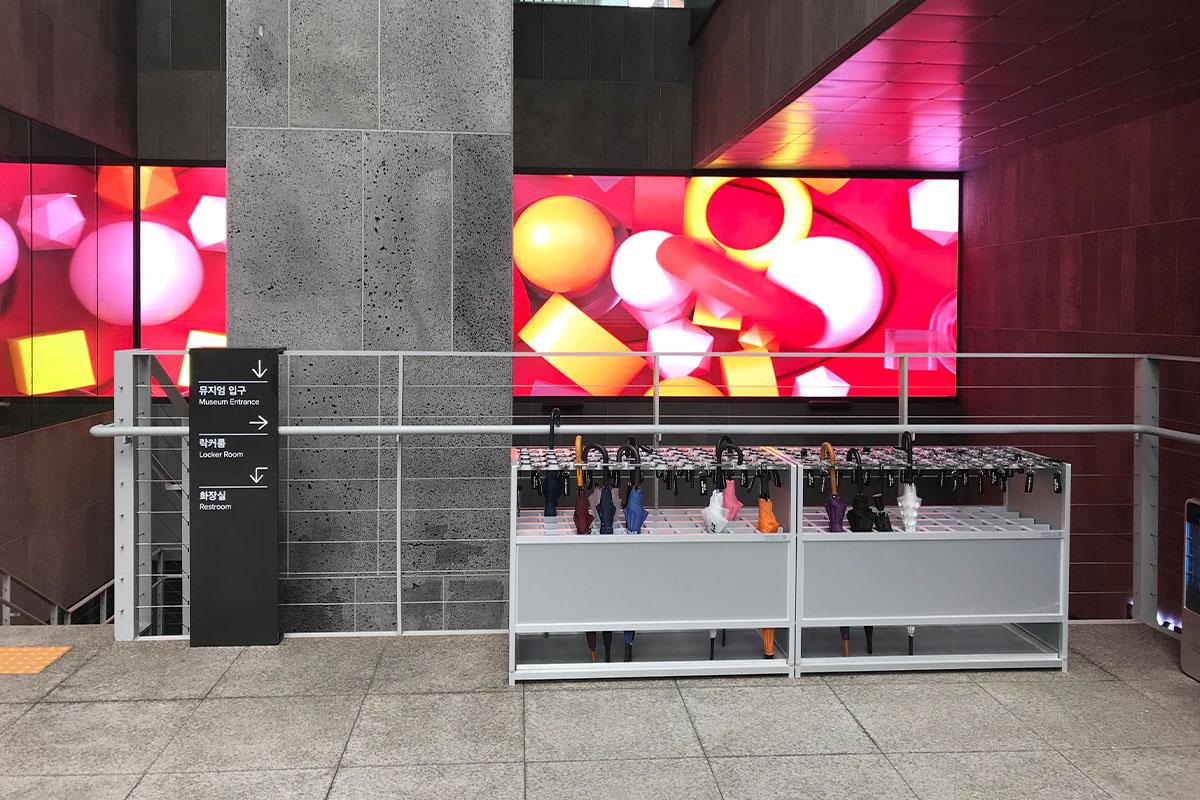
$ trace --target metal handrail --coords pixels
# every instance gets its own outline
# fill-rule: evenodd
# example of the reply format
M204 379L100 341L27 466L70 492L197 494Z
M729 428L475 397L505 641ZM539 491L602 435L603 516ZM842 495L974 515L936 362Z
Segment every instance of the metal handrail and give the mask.
M8 600L0 598L0 605L15 611L20 615L36 622L37 624L49 626L51 623L43 620L35 614ZM59 608L55 605L55 609Z
M781 435L898 434L908 431L915 435L946 434L986 434L997 435L1051 433L1078 433L1091 434L1114 433L1143 434L1200 445L1200 434L1149 425L1129 423L1097 424L1032 424L658 424L563 424L557 430L561 435L632 434L649 434L706 435L723 433L749 435ZM284 436L387 435L499 434L504 435L539 435L545 433L546 426L533 424L499 425L348 425L280 426L279 433ZM93 437L108 438L139 436L182 438L188 435L188 426L116 426L110 423L93 426L89 432Z
M114 583L114 579L110 579L109 581L98 588L66 610L67 615L72 614L84 605L108 590Z

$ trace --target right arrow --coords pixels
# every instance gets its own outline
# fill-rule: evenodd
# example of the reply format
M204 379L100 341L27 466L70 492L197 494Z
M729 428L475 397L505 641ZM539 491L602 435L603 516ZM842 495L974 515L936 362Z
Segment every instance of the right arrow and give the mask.
M252 420L248 423L251 425L257 426L260 431L264 429L269 423L263 416L259 415L256 420Z

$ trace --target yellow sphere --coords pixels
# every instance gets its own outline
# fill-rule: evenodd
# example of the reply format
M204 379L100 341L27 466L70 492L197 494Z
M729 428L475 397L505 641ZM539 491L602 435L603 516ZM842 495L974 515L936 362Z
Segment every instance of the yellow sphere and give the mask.
M533 203L520 214L513 227L513 258L520 272L529 282L549 292L570 294L585 291L595 286L609 268L614 248L613 229L605 215L590 202L573 196L558 195L544 198Z
M660 379L659 388L660 396L665 397L722 397L723 395L719 388L701 378L688 376ZM653 386L643 395L648 397L653 396Z

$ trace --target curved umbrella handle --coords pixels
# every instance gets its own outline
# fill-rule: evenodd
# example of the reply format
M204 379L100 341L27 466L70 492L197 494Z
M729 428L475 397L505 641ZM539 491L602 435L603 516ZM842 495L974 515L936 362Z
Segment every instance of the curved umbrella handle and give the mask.
M552 454L555 448L555 433L556 429L561 423L561 413L559 407L554 407L550 413L549 430L548 451Z
M576 482L578 487L582 487L584 484L582 462L582 457L583 443L581 434L575 437L575 442Z
M835 466L836 462L836 451L834 447L830 442L826 441L820 445L820 450L819 457L821 461L829 461L828 474L830 482L830 495L837 495L837 474Z

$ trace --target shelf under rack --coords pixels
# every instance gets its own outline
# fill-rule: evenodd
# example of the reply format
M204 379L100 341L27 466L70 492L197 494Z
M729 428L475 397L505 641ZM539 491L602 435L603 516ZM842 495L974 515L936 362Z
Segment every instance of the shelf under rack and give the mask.
M685 537L697 536L707 540L732 541L752 539L777 540L788 535L786 531L766 534L755 529L756 509L749 507L744 508L723 533L711 534L705 532L702 509L680 508L648 509L648 516L639 534L630 533L625 524L619 509L614 519L613 535L599 535L599 522L593 522L590 534L577 534L570 507L563 507L557 517L545 517L543 510L523 509L517 513L516 532L518 539L542 539L555 538L611 540L636 538L681 540Z
M841 539L886 540L895 539L993 538L1048 538L1061 537L1063 532L1048 525L999 506L923 506L919 511L916 532L905 531L897 508L889 509L894 532L852 532L832 533L828 531L828 517L823 509L807 508L803 510L800 531L802 540Z

